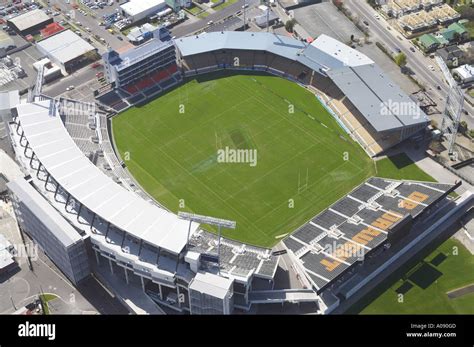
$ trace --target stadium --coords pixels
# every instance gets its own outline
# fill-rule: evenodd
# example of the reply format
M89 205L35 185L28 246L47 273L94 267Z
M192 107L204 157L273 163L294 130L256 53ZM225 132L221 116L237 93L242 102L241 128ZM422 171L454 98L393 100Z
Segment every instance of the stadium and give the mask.
M194 314L225 314L248 311L261 304L313 302L316 313L327 314L363 286L392 259L402 256L405 248L395 253L396 248L416 243L425 230L417 227L436 216L436 210L448 200L448 194L461 185L390 180L374 177L372 159L398 143L423 132L429 122L424 112L365 55L323 34L310 44L269 33L219 32L174 39L162 27L154 32L152 39L125 52L108 51L103 57L109 86L97 91L95 104L62 98L51 98L41 93L41 77L26 101L12 96L6 109L10 110L9 134L18 162L22 163L26 178L8 183L19 226L40 245L71 282L78 284L102 265L129 284L138 284L145 295L160 305L179 312ZM274 288L281 255L289 259L302 284L301 288ZM182 218L181 211L236 220L238 228L221 232L205 224ZM255 161L231 165L232 159L220 165L215 150L223 149L256 150ZM473 201L471 194L456 201L457 209ZM411 105L406 112L393 106L401 103ZM225 224L223 220L201 218L195 218Z

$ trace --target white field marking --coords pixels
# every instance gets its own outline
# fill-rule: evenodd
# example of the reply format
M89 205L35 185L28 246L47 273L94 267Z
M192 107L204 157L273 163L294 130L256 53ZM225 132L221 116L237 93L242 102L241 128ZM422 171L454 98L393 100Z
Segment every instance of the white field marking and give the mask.
M326 128L327 128L329 127L325 125L325 124L321 122L320 124Z
M286 234L283 234L275 236L275 239L279 239L284 237L288 235L288 233L284 233Z

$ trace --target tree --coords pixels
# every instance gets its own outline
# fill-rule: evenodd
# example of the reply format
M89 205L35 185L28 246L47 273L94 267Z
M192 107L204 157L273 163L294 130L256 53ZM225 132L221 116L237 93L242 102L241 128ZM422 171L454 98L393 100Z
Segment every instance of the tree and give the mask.
M296 21L294 18L289 20L285 23L285 28L287 32L292 33L293 33L293 30L296 23Z
M456 43L460 43L461 39L462 39L461 35L457 32L456 31L453 35L453 41Z
M407 63L407 59L406 55L402 52L401 52L395 56L395 62L398 66L403 68Z

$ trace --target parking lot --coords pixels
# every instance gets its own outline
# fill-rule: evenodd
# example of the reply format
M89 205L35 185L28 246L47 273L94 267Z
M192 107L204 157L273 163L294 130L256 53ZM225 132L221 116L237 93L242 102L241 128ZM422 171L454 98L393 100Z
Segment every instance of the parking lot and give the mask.
M342 42L346 43L350 41L352 34L356 38L363 37L363 33L349 20L330 2L324 2L299 8L294 10L294 15L299 24L314 38L322 34L328 35Z
M100 24L104 22L102 16L115 13L120 4L126 2L122 0L119 3L115 2L110 6L103 6L105 8L91 9L82 3L78 3L78 7L72 4L68 4L63 0L50 0L50 5L53 11L58 9L60 13L55 21L63 20L70 23L74 31L79 31L84 38L88 38L92 40L92 44L98 48L100 53L104 53L109 47L113 49L119 49L125 45L127 45L125 37L115 29L113 34L108 31L105 26Z

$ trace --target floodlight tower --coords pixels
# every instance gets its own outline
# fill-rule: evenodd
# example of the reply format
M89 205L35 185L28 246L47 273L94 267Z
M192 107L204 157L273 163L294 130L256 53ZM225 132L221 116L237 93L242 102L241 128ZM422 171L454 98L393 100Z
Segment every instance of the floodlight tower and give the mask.
M179 211L178 216L182 219L189 221L189 225L187 238L186 249L188 248L191 226L192 222L195 222L204 224L213 225L218 227L218 251L217 249L218 257L218 271L220 276L220 255L221 233L221 228L223 227L229 229L236 229L236 222L228 220L207 216L195 214Z
M463 109L464 99L464 94L450 73L449 69L440 57L436 57L436 60L442 71L449 86L445 107L442 120L441 130L449 142L448 149L448 153L449 155L453 154L454 147Z
M461 89L457 86L450 86L447 97L446 102L445 108L443 114L442 124L441 129L443 133L449 142L448 149L448 154L453 154L454 147L461 117L463 108L464 99L464 95Z

